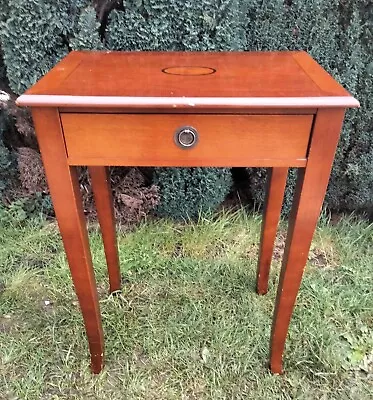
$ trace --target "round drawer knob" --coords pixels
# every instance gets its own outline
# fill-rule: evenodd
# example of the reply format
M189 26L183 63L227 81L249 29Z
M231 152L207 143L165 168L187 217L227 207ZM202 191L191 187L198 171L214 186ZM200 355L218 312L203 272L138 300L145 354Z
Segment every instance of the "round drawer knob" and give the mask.
M196 129L192 127L188 126L178 128L174 135L175 144L184 149L185 149L193 147L197 144L198 140L198 133Z

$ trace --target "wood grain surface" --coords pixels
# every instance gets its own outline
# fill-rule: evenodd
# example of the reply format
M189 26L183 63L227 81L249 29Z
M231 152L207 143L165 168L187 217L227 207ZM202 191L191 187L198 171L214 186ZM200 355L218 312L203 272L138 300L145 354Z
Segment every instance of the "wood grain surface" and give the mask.
M70 165L106 165L163 166L265 166L271 164L279 166L305 166L309 137L313 119L313 115L274 115L270 116L238 115L172 115L78 114L62 113L61 118ZM183 126L192 126L198 131L199 140L196 146L190 149L181 149L174 142L174 131Z
M38 105L63 107L74 106L108 107L119 106L150 108L159 107L185 109L211 107L289 107L293 108L306 107L356 107L360 104L305 52L108 52L88 52L80 51L71 53L59 63L41 80L17 100L20 105ZM187 72L204 68L215 70L210 74L191 74ZM173 74L165 73L168 69L185 70L184 74Z
M120 290L121 286L121 282L118 249L116 237L115 220L109 173L106 167L96 166L91 166L88 168L91 181L92 189L97 212L97 215L100 226L103 242L109 277L110 293Z

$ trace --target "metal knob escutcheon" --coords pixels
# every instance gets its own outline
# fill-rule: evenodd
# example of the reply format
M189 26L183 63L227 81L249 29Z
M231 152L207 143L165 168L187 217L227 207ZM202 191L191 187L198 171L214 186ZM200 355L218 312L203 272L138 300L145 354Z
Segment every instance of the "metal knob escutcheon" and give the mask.
M183 126L185 127L178 128L175 133L174 136L174 140L177 146L183 149L189 149L193 147L197 144L198 140L198 133L196 129L190 126Z

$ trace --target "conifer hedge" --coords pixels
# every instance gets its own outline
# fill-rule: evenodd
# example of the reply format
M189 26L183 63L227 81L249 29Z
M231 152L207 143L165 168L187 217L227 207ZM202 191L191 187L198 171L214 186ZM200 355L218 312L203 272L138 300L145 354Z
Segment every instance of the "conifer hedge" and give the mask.
M13 152L9 148L5 146L4 134L12 129L11 125L12 121L6 111L6 106L0 97L0 200L2 198L11 184L16 178L15 158ZM0 96L3 94L0 90Z
M247 19L253 23L246 26L247 40L247 49L267 50L280 49L302 49L308 51L316 60L354 95L359 99L362 107L358 110L349 110L347 113L325 201L329 208L335 210L363 210L371 212L373 205L373 53L373 3L368 0L307 0L279 1L274 0L266 2L255 1L247 11ZM263 199L262 181L264 176L263 171L251 170L250 180L253 196L260 203ZM295 175L292 170L288 182L290 187L294 187ZM289 209L291 198L288 191L284 208Z
M0 40L10 86L15 93L21 93L52 67L55 63L72 49L161 50L209 50L213 51L232 50L271 50L302 49L307 51L360 100L362 106L360 110L348 111L326 199L326 205L335 210L368 210L372 208L373 190L373 107L372 103L373 83L373 3L369 0L232 0L127 0L124 4L120 1L48 0L4 0L0 14ZM185 188L184 195L177 200L183 209L191 211L196 204L214 205L218 202L213 189L216 182L220 182L219 197L223 198L230 188L230 177L222 183L219 170L193 169L183 175L172 169L156 171L154 180L166 182L161 193L164 214L176 215L171 206L167 212L167 205L181 186ZM262 202L264 170L252 169L249 183L254 200ZM185 195L188 191L193 192L198 176L210 176L217 174L214 179L201 179L199 194L204 201L195 202L195 195ZM294 172L289 177L289 186L294 185ZM291 196L287 196L286 206L289 206ZM190 198L194 203L187 204Z

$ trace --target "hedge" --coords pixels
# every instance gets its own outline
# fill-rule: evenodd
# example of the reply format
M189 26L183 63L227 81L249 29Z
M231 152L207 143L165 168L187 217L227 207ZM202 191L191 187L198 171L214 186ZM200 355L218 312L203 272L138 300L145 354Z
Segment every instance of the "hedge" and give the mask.
M247 27L248 49L266 50L279 49L306 49L316 60L354 95L360 100L361 109L347 111L346 117L325 201L326 205L333 210L359 210L370 211L373 206L373 108L372 100L373 85L373 3L368 1L333 1L316 0L306 1L294 0L285 5L282 1L254 2L247 12L252 24ZM262 185L264 174L255 170L250 175L252 195L259 204L263 201ZM288 181L290 188L294 187L295 175L293 170ZM284 209L288 210L291 202L291 196L288 191Z
M44 1L8 0L0 16L3 21L0 32L8 78L12 89L18 94L33 83L71 49L86 48L90 49L101 48L123 50L268 50L305 49L359 99L362 106L360 110L348 111L326 198L326 205L333 210L368 210L372 208L373 190L373 110L372 103L373 83L373 3L369 0L271 0L265 1L223 0L219 1L205 0L136 0L126 1L124 6L119 2L95 2L97 9L86 1ZM264 172L256 169L250 171L249 186L254 200L261 203ZM179 186L180 182L173 186L175 171L167 169L169 186L163 193L170 193ZM101 25L95 21L96 10L108 10L116 6L118 8L103 16L99 11ZM294 172L289 179L289 187L294 186ZM287 195L286 208L288 208L291 196ZM202 203L213 203L212 199L205 199ZM198 169L198 174L211 172ZM191 179L187 172L184 179ZM187 200L180 197L180 204ZM201 190L202 196L209 192ZM223 191L230 190L228 184Z
M11 127L11 121L6 110L4 103L0 99L0 198L3 198L4 194L8 188L14 180L16 176L15 162L15 158L13 152L5 146L4 135Z
M217 208L221 202L225 199L227 192L227 188L231 187L232 183L232 177L229 169L221 168L157 168L155 172L154 182L159 188L162 195L162 201L157 208L157 211L160 216L171 217L178 219L197 219L200 214Z

